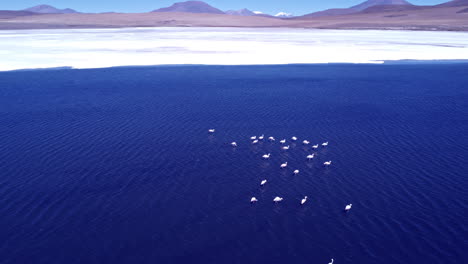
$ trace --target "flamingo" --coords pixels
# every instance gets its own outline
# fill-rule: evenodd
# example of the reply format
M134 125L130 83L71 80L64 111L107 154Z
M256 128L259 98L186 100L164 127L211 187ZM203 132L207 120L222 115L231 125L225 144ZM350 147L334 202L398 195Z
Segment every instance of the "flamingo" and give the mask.
M261 181L261 186L265 185L267 182L267 180L265 179Z
M215 131L215 129L209 129L208 132L210 133L214 133Z
M323 143L322 144L323 147L328 146L328 141Z
M262 157L265 159L269 159L271 153L267 153L269 154L264 154Z
M264 135L262 134L263 135L259 136L259 138L257 139L262 140L264 139Z
M279 141L281 142L279 143L284 144L286 141L286 139L283 139Z
M258 201L256 197L252 197L250 201L252 203L254 203Z
M296 141L297 139L298 138L294 136L290 139L293 141Z
M301 201L301 205L303 205L307 200L308 196L305 196Z
M249 139L254 140L256 139L256 136L253 136Z
M309 160L314 158L314 154L309 154L309 156L308 154L306 158Z
M311 141L305 140L303 142L304 145L308 145L310 142Z
M280 202L284 199L281 197L280 197L277 196L272 200L276 203Z
M253 139L252 144L257 144L258 142L257 138L256 140L254 140Z
M275 138L271 136L267 139L270 141L275 141Z
M329 264L333 264L334 261L332 257L331 262L327 263Z
M237 143L236 142L232 142L231 144L230 142L231 146L236 147L237 147Z
M326 167L327 166L331 165L332 161L327 161L323 163Z
M299 173L299 170L296 169L296 171L295 169L293 173L296 175Z
M287 150L291 147L289 145L287 146L282 147L283 150Z
M288 163L286 162L280 165L281 168L286 168Z
M345 206L345 211L349 211L352 207L352 204L349 204Z
M318 148L318 144L312 146L313 149L317 149Z

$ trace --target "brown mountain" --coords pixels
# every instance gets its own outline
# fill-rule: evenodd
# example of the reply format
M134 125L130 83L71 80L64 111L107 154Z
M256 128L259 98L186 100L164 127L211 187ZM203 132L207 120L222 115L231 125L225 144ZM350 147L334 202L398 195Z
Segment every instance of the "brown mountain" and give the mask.
M304 15L303 17L313 17L330 16L343 15L355 13L365 10L371 7L378 6L412 6L412 4L404 0L368 0L360 4L347 8L335 8Z
M224 12L214 7L213 7L206 3L201 1L185 1L187 2L182 2L174 3L172 6L158 9L151 12L176 12L197 13L201 13L220 14L224 14Z
M242 16L219 14L183 12L118 13L98 14L84 14L80 13L68 14L40 14L18 13L14 11L2 11L7 18L0 19L0 29L70 28L96 28L139 27L270 27L297 28L336 29L369 29L392 30L420 30L443 31L468 31L468 9L467 0L455 0L442 5L426 7L407 5L383 5L371 6L361 11L349 14L314 17L298 17L287 19L282 19L256 15L252 16Z
M369 0L360 4L350 7L350 9L361 11L373 6L377 6L384 5L388 6L391 5L395 5L399 6L404 5L412 5L412 4L404 0Z
M0 10L0 19L5 19L17 17L22 16L37 15L37 13L35 13L27 11L18 11L4 10Z
M427 8L429 8L432 6L425 6L405 5L380 5L376 6L372 6L363 10L357 13L372 13L391 12L399 12L404 11L419 10Z
M244 16L251 16L255 15L255 13L245 8L244 9L236 10L229 10L224 13L231 15Z
M468 0L453 0L451 1L437 5L435 6L438 7L453 7L464 6L468 6Z
M74 10L69 8L63 9L58 9L52 6L48 5L38 5L33 7L25 9L22 11L27 11L35 13L48 14L59 14L78 13L78 12Z

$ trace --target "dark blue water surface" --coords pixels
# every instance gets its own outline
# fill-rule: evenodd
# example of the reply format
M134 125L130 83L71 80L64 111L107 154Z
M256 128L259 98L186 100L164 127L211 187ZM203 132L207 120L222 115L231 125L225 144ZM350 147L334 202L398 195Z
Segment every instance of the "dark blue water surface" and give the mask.
M335 264L348 263L468 263L468 136L468 64L417 64L413 65L299 65L277 66L189 66L0 72L0 263L214 263L327 263L334 257ZM293 137L317 143L329 141L331 145L316 151L298 142L287 151L280 150L279 139ZM263 134L276 137L276 143L250 144L249 137ZM305 155L316 152L316 158L309 163ZM285 199L276 205L271 201L277 195ZM299 203L305 194L310 198L303 207ZM270 151L272 159L265 161L260 157ZM348 202L354 205L347 214L343 210ZM321 163L332 159L332 166L324 168ZM249 204L252 196L258 197L258 204ZM206 133L209 128L217 129L213 136ZM279 164L289 162L288 168L281 170ZM269 180L265 187L259 187L262 179ZM299 175L292 176L293 169L300 169ZM228 145L237 140L237 149Z

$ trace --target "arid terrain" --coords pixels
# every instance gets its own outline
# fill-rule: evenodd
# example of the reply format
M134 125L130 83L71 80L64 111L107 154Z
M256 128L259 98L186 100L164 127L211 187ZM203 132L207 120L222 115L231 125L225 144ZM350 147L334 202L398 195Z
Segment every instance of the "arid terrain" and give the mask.
M167 12L129 13L101 13L97 14L83 13L42 14L23 11L0 11L0 29L31 29L76 28L108 28L131 27L274 27L332 29L383 29L406 30L432 30L455 31L468 31L468 1L465 6L465 0L456 0L456 4L433 6L391 5L372 6L361 11L349 14L329 15L324 15L320 12L292 18L281 18L270 16L246 16L212 13L179 12L175 11Z

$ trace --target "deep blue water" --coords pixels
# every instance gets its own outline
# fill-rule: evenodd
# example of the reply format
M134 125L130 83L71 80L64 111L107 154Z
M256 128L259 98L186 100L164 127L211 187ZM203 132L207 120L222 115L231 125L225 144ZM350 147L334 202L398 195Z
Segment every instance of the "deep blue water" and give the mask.
M413 65L300 65L278 66L190 66L0 72L0 263L243 263L327 263L334 257L335 264L354 263L468 263L468 162L468 64L417 64ZM317 150L315 159L307 163L305 156L313 151L299 143L292 144L289 151L280 150L279 139L293 137L319 143L329 140L330 146ZM276 143L263 142L251 146L249 137L262 134L276 137ZM284 197L283 203L275 204L271 201L276 195ZM263 161L260 155L272 152L271 160ZM303 207L299 204L304 194L310 198ZM256 205L248 202L253 195L260 199ZM348 202L354 205L347 214L343 210ZM279 164L289 161L288 169L280 170ZM332 166L324 169L322 162L332 160ZM240 145L234 149L227 144L235 140ZM217 129L213 136L206 133L209 128ZM260 180L268 179L266 186L260 188ZM292 169L300 169L299 175L293 176Z

